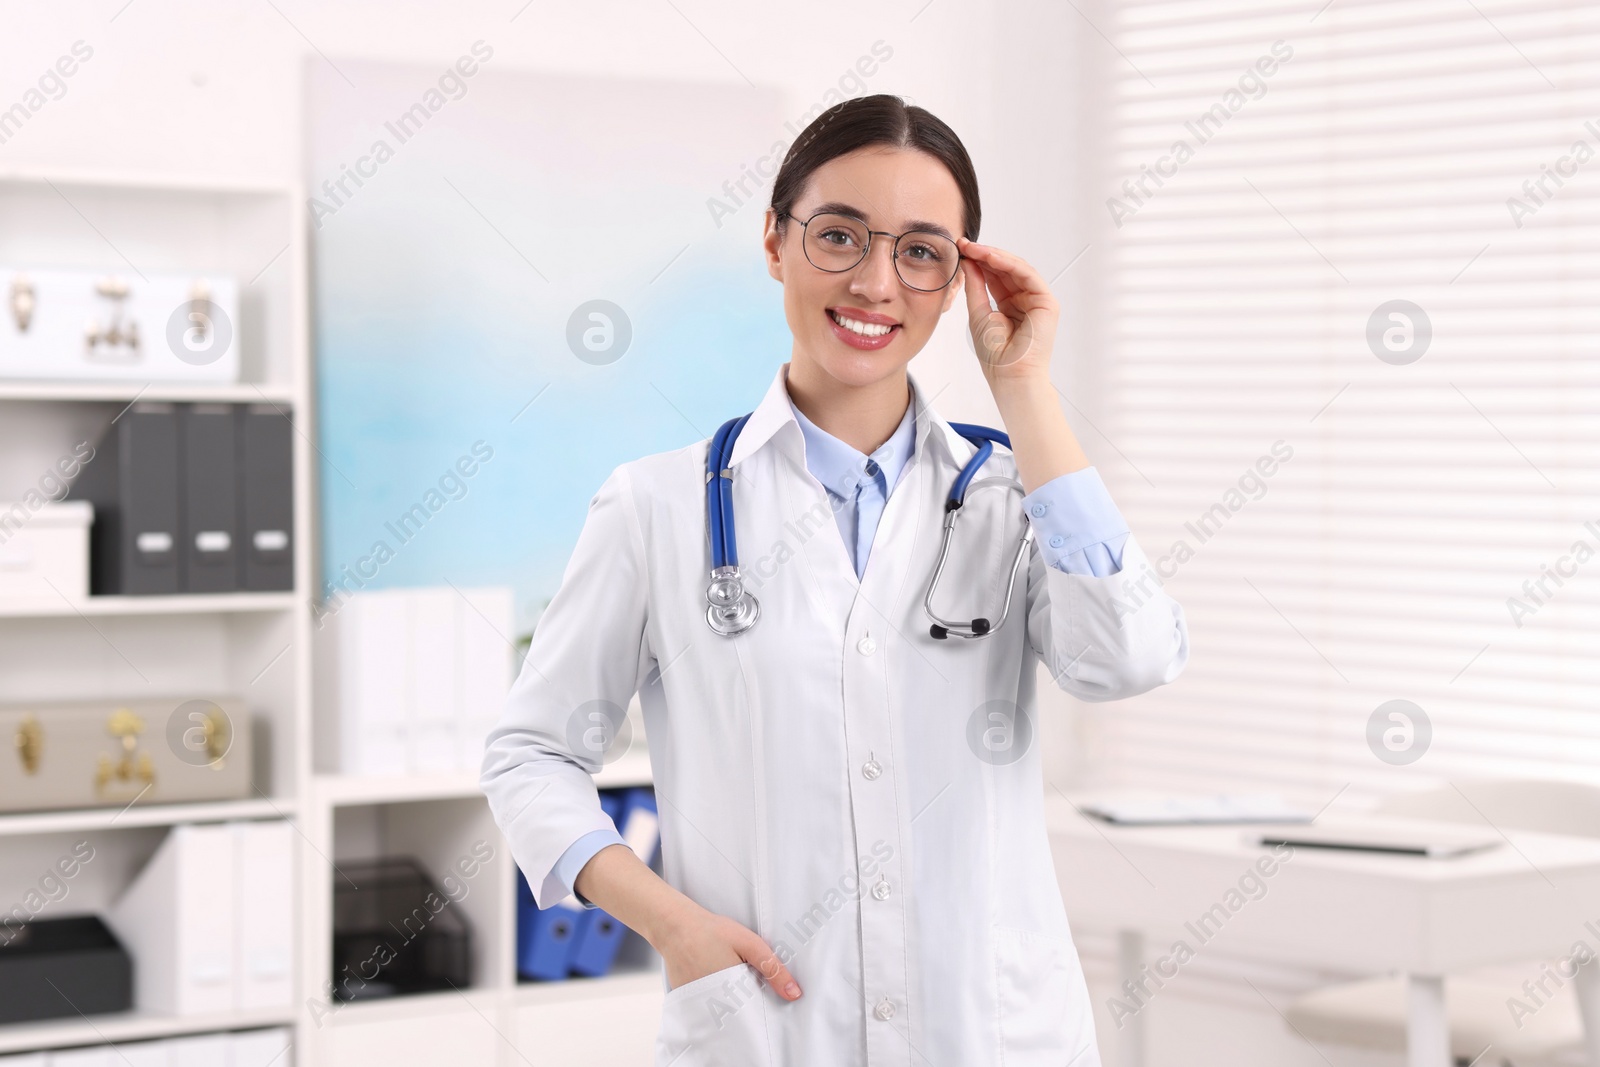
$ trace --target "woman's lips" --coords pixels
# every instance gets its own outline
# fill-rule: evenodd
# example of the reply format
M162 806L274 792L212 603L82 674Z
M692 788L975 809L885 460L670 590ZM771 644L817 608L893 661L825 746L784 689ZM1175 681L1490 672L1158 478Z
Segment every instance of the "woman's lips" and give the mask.
M897 336L901 328L899 324L894 325L887 333L873 337L865 336L839 324L829 310L824 313L835 336L845 343L860 350L878 350L892 342Z

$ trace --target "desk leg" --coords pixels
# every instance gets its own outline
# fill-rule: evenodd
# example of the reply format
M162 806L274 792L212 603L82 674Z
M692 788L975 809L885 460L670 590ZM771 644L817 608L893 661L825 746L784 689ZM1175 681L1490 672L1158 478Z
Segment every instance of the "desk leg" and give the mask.
M1442 976L1411 974L1407 976L1408 996L1408 1067L1451 1067L1449 1025L1445 1005L1444 982Z
M1126 1018L1119 1032L1120 1041L1118 1062L1124 1067L1144 1067L1146 1026L1144 1012L1142 1010ZM1118 931L1118 951L1120 976L1124 982L1132 982L1136 988L1143 972L1145 950L1143 933L1139 930L1128 929Z
M1576 992L1584 1034L1585 1061L1592 1067L1600 1067L1600 963L1592 961L1579 967L1576 977Z

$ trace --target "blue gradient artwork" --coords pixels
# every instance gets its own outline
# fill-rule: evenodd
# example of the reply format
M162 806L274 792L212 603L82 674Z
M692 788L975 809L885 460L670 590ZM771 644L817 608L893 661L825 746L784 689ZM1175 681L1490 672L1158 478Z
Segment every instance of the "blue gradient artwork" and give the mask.
M311 238L322 597L331 604L355 589L426 585L512 585L517 593L519 632L527 632L557 586L593 495L614 466L706 437L727 417L753 408L790 350L779 285L767 275L760 244L767 189L748 179L752 163L784 135L780 94L743 85L631 82L531 73L499 66L491 42L464 43L455 64L391 65L341 59L308 68L307 212Z

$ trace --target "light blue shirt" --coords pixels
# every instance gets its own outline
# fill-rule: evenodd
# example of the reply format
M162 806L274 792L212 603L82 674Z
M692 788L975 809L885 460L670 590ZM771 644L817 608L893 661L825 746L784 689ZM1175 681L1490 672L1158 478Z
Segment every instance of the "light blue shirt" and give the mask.
M804 438L806 467L828 492L838 526L858 577L863 575L876 530L889 497L907 467L916 442L915 402L910 403L892 436L868 456L816 426L793 403L789 400ZM1021 499L1023 509L1035 531L1036 542L1047 564L1067 573L1101 578L1118 573L1129 529L1094 466L1054 478ZM556 874L586 909L596 907L573 890L577 875L592 856L610 844L625 844L616 831L600 830L588 833L569 846L555 866Z

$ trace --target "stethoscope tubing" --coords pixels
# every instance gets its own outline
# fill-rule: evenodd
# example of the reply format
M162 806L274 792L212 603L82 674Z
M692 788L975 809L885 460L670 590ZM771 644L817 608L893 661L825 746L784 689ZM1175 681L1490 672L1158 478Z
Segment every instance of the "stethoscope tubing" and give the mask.
M750 414L723 423L713 437L708 453L708 467L706 475L708 530L714 569L737 565L736 535L732 517L733 512L731 472L728 468L734 445Z
M706 472L706 515L712 562L712 584L707 590L708 620L716 631L730 637L753 626L760 607L744 587L739 571L733 511L731 457L737 439L753 412L724 422L709 441ZM933 612L932 599L945 566L956 519L972 481L992 453L995 442L1010 448L1009 436L1002 431L976 424L952 422L948 425L977 448L956 477L946 501L939 557L924 599L925 611L933 622L930 633L940 640L952 635L965 638L983 637L1001 627L1009 613L1018 567L1032 540L1031 526L1027 526L1011 563L1002 615L993 623L982 617L965 624L940 618Z

